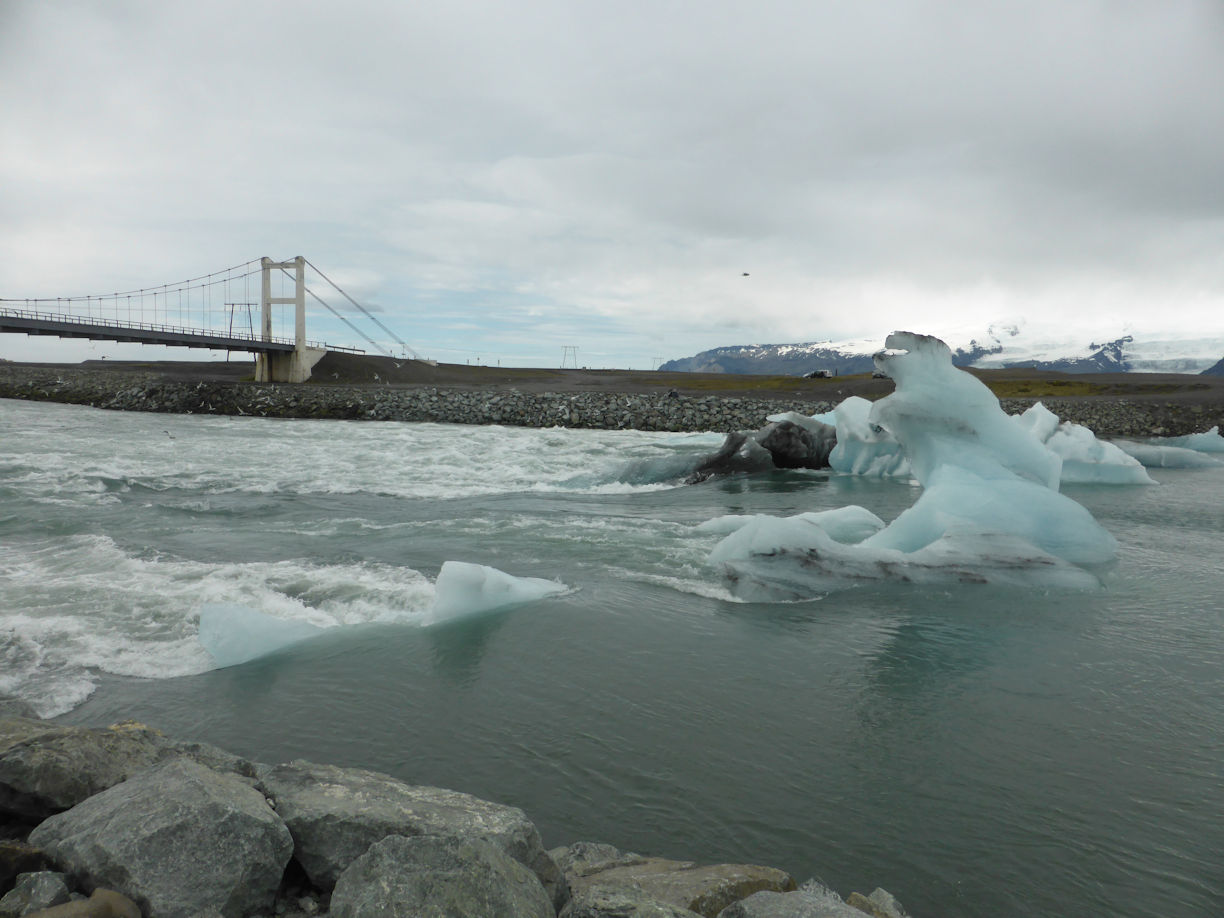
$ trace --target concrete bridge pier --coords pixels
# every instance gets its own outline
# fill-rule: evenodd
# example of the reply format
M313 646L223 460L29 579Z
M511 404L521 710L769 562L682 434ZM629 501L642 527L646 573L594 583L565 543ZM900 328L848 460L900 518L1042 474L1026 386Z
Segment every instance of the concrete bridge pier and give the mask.
M308 381L311 376L314 365L327 353L326 349L303 347L291 352L264 352L257 355L255 377L257 382L276 382L299 383Z
M264 351L257 355L255 379L260 382L281 382L300 383L309 380L314 365L327 353L325 349L308 347L306 343L305 320L305 260L302 255L290 261L274 262L268 257L262 257L261 338L267 341L272 340L272 306L278 304L293 304L295 308L295 348L293 352ZM295 273L295 295L291 297L271 297L271 278L272 270L293 269Z

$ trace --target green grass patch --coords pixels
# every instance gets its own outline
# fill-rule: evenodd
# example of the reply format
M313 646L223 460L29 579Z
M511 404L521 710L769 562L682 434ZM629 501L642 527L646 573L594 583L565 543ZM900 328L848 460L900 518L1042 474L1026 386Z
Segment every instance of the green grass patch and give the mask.
M984 380L993 393L1000 398L1084 397L1108 394L1113 387L1108 385L1081 380L1063 380L1002 380L994 381Z

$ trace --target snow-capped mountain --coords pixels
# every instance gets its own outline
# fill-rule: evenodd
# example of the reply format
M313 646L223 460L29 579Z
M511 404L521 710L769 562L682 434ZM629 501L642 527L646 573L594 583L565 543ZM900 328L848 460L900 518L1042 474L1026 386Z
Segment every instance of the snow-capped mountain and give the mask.
M1196 339L1182 334L1153 334L1115 330L1100 337L1074 338L1065 331L1041 331L1021 321L991 323L986 330L971 334L959 329L940 335L952 349L956 365L983 368L1034 368L1076 373L1133 372L1196 373L1221 371L1215 366L1224 354L1224 333ZM742 345L716 348L662 364L658 369L666 371L799 375L825 370L839 376L868 372L873 368L872 355L885 347L883 337L796 344Z

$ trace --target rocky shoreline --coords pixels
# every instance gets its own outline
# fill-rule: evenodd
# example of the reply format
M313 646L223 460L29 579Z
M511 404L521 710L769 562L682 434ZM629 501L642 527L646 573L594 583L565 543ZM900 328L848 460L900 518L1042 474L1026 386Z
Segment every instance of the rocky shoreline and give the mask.
M814 880L798 885L788 873L768 866L733 864L705 865L622 852L607 844L579 842L545 851L535 827L521 810L441 788L409 785L384 774L299 761L274 765L252 762L206 744L175 741L146 726L130 722L94 729L41 721L20 701L0 697L0 918L229 918L335 916L342 918L863 918L906 918L896 898L882 889L840 897Z
M155 372L0 364L0 398L62 402L115 410L214 415L452 423L460 424L663 431L728 431L758 428L767 415L789 410L811 415L830 410L838 399L792 397L756 398L741 396L685 394L673 389L657 391L523 391L510 385L474 387L408 386L333 383L288 385L233 381L173 379ZM1039 399L1064 420L1083 425L1102 437L1177 436L1224 424L1224 404L1144 397L1097 396L1080 398L1002 398L1004 411L1019 414Z

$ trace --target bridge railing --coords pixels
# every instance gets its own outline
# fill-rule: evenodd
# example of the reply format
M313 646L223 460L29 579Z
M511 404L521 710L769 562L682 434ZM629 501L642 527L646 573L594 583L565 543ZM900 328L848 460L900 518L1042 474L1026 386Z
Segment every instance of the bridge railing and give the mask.
M295 345L295 339L283 337L264 338L253 334L213 329L207 329L128 320L103 320L99 318L68 313L59 313L0 305L0 314L40 321L50 321L102 329L121 329L135 331L152 331L245 341ZM307 346L315 348L361 353L360 349L332 346L320 342L308 341Z

